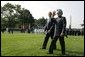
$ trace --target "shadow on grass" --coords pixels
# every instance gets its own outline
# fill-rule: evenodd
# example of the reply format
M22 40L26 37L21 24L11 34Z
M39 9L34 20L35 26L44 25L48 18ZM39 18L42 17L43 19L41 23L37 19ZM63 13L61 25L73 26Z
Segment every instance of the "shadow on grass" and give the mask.
M84 52L80 52L76 51L66 50L65 53L66 51L66 56L80 56L78 55L83 56L84 56ZM61 49L56 49L56 51L60 51L61 53ZM61 54L56 54L59 55ZM63 56L62 54L61 56Z

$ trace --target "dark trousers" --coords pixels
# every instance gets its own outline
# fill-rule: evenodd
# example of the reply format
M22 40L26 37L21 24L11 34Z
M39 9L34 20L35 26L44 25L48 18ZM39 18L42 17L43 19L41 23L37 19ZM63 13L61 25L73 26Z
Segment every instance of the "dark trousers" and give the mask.
M61 37L58 36L54 37L54 38L51 43L49 50L49 53L53 53L53 48L55 44L58 39L58 37L60 42L62 53L63 54L65 54L65 46L64 37Z
M9 29L8 32L13 34L13 29Z
M52 40L53 38L53 34L47 33L45 38L44 41L42 48L46 49L47 43L50 37L51 37ZM54 43L54 49L56 49L56 43Z

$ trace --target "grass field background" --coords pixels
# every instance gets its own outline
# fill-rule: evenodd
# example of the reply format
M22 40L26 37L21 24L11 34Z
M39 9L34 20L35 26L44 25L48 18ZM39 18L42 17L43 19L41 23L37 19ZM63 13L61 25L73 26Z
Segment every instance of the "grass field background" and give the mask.
M61 49L59 41L59 39L56 44L57 46L57 50L54 50L54 54L47 54L48 52L49 47L51 42L51 38L50 37L49 41L47 45L47 48L45 49L40 49L42 46L44 40L45 34L34 34L30 33L32 34L24 33L16 33L16 32L13 34L5 33L1 33L1 56L62 56L61 53ZM66 46L65 44L66 51L66 55L69 56L83 56L84 54L84 36L68 36L68 38L65 38L65 42Z

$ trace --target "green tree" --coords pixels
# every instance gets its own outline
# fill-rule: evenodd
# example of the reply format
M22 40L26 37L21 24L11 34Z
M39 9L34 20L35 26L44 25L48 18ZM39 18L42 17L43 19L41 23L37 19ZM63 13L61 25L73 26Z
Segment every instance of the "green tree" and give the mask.
M14 21L15 17L14 19L14 7L15 9L14 5L13 5L9 3L8 3L3 6L1 12L2 10L2 19L4 19L7 23L7 27L12 28L15 26Z
M34 23L34 19L32 15L29 10L22 8L21 9L21 5L13 5L9 3L5 4L2 8L1 6L1 23L2 25L6 24L6 27L13 28L18 25L19 27L19 25L23 26L27 28L30 28Z
M39 27L44 27L47 22L47 19L43 17L41 18L40 18L37 20L35 20L35 25Z
M34 23L34 19L32 15L29 10L23 8L23 9L19 11L19 20L21 25L24 26L24 29L30 29L31 25Z

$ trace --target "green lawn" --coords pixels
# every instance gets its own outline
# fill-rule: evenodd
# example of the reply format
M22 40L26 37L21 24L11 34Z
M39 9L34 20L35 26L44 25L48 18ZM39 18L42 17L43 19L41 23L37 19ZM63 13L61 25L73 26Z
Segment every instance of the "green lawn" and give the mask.
M17 33L15 32L14 34L2 33L1 34L1 56L63 56L61 54L61 50L59 41L58 39L56 46L57 44L57 50L54 50L54 54L47 54L48 52L49 47L51 42L51 40L50 38L47 46L47 47L46 51L45 49L40 49L42 46L42 44L44 40L45 35L43 34L35 34L21 33ZM65 42L66 46L65 49L66 47L66 55L69 56L83 56L84 54L84 36L68 36L68 38L65 38Z

